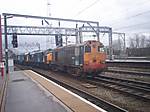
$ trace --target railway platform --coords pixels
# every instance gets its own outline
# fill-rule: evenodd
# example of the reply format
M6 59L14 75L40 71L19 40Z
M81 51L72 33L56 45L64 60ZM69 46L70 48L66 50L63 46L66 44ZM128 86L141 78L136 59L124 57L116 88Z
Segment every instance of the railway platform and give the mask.
M100 108L84 99L75 94L59 85L34 72L30 70L26 70L22 71L23 70L19 71L15 71L10 73L7 87L7 91L5 101L4 112L106 112L106 111Z

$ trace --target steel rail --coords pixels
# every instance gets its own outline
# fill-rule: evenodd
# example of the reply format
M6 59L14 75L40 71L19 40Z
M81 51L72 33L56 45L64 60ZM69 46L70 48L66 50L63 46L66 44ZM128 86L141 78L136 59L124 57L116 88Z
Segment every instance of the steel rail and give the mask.
M131 71L127 70L129 71L125 70L113 69L109 69L105 72L110 72L119 73L130 74L144 76L150 76L150 73L148 72L142 72L138 71L140 72L135 71Z
M117 78L111 77L109 76L99 75L100 78L111 79L112 80L121 82L121 83L130 85L138 87L145 89L147 89L150 93L150 83L142 81L135 81L127 79Z
M142 100L147 101L149 102L150 100L150 95L148 95L148 92L149 90L137 87L136 87L129 85L125 84L121 84L121 83L106 79L98 78L99 77L90 79L92 78L87 79L87 82L90 83L95 84L97 85L106 87L111 89L116 90L122 93L129 94L127 95L133 96L137 98Z

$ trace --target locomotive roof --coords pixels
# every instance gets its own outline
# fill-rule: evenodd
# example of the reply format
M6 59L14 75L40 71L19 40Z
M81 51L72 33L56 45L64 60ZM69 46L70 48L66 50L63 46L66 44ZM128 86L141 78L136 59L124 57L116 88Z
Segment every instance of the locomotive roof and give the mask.
M54 49L59 49L69 47L73 47L77 46L75 47L85 45L89 43L90 42L99 42L95 40L89 40L87 41L82 42L84 43L74 44L69 45L56 48ZM103 45L100 41L99 43L102 45Z
M39 50L34 51L30 52L30 54L42 53L44 51Z
M21 56L26 54L24 53L19 53L21 54L17 54L17 56Z
M99 42L95 40L89 40L87 41L82 42L84 43L74 44L73 44L65 46L60 47L53 49L49 49L44 51L38 50L26 53L24 53L24 55L31 54L42 53L43 52L45 54L49 53L47 52L52 52L54 50L61 49L61 48L74 47L82 46L88 44L90 42ZM104 45L100 42L99 41L100 45Z
M43 52L45 56L47 53L50 53L54 50L52 49L48 49L44 51Z

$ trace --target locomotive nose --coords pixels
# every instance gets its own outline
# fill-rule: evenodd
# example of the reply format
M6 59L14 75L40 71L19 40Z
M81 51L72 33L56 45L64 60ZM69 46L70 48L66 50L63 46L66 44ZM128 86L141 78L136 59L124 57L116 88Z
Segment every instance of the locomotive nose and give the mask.
M96 57L95 57L92 59L93 63L97 62L96 61Z
M93 53L91 57L92 62L94 63L98 61L97 53Z

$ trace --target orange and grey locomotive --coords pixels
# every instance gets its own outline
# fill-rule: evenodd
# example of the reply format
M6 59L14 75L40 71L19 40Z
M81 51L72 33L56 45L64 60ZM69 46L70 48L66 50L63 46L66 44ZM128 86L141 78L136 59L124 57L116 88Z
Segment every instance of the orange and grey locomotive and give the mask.
M53 49L53 50L42 52L40 52L30 53L26 55L23 56L26 58L22 58L26 64L29 63L35 66L44 67L48 69L63 71L76 76L86 77L90 76L92 77L97 75L106 69L106 63L105 65L106 55L104 51L104 47L102 43L94 40L90 40L80 44L70 45Z
M102 43L101 43L97 41L93 40L91 41L87 41L81 44L73 45L66 46L55 49L54 48L53 54L53 58L52 60L55 66L56 64L57 68L58 69L63 70L73 74L77 76L82 76L84 77L89 76L93 76L98 74L104 70L105 70L106 66L105 64L106 56Z

